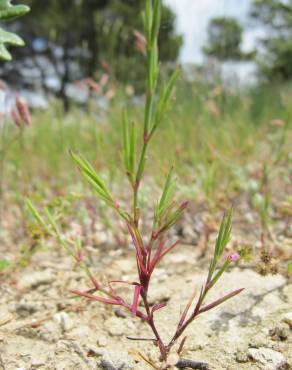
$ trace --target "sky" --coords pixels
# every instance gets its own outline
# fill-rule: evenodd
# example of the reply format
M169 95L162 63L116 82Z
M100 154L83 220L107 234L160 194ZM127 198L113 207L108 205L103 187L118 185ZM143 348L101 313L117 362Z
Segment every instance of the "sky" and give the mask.
M202 47L206 42L207 30L207 26L210 19L216 16L235 16L241 23L244 27L248 25L248 13L250 5L250 0L163 0L165 4L169 5L177 15L176 26L179 32L183 34L184 38L184 45L181 51L180 60L187 63L200 63L204 59L201 51ZM247 51L252 49L255 45L258 31L250 28L244 34L243 49Z

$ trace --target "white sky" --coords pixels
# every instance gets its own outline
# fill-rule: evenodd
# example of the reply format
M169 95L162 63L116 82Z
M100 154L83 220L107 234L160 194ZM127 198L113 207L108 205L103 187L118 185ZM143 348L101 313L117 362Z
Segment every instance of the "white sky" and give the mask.
M182 62L201 62L203 57L201 50L203 45L205 45L207 32L207 26L210 19L216 16L234 16L239 19L242 25L246 26L248 22L248 15L250 0L162 0L173 9L177 16L177 30L184 35L184 46L182 49L180 58ZM257 30L250 29L244 33L243 46L244 50L250 50L255 44L255 40L258 33Z

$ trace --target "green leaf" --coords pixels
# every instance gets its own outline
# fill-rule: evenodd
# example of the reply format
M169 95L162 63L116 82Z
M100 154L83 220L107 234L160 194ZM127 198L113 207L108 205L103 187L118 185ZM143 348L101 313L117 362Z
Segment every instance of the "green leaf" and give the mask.
M207 280L208 284L210 282L217 265L218 261L227 245L230 240L231 235L232 217L233 211L231 207L226 218L225 214L222 220L220 227L218 236L216 242L214 254L210 266Z
M80 169L82 173L85 178L93 187L99 197L113 207L116 208L116 206L112 196L103 181L98 175L88 161L84 158L70 151L70 153L73 159L76 163Z
M80 156L79 156L71 151L70 153L74 161L76 162L83 174L88 176L104 193L110 197L110 194L104 182L103 181L97 174L93 168L88 161L84 158Z
M213 278L208 286L208 289L211 289L216 283L222 275L227 269L231 262L232 261L226 260L223 265Z
M146 0L145 10L144 19L144 30L146 39L148 43L148 47L151 40L151 31L153 19L152 2L152 0Z
M164 187L163 192L157 207L157 213L156 211L157 216L157 220L155 221L159 222L165 211L169 206L171 197L173 193L175 182L173 178L173 168L171 168L166 179L166 181Z
M178 78L180 74L180 70L178 69L174 71L167 84L165 85L160 94L159 100L158 100L156 112L154 124L151 133L151 136L157 128L161 122L168 109L171 96L172 93Z
M6 47L10 45L13 46L24 46L24 41L17 35L13 33L4 30L0 28L0 60L9 61L13 58ZM0 20L9 20L17 18L22 16L29 12L30 8L25 5L12 5L10 0L0 0Z
M24 42L20 37L13 33L9 32L6 31L0 28L0 59L7 61L11 60L12 58L11 54L9 52L6 47L6 45L10 45L20 47L20 46L24 46Z
M35 220L37 221L37 223L43 227L45 231L49 233L49 229L47 225L39 213L34 206L30 200L30 199L27 198L25 201L25 205L27 209Z
M155 43L158 37L159 30L161 21L161 0L154 0L153 17L152 29L151 34L151 42L154 43Z
M130 124L129 121L128 116L126 110L123 115L123 155L124 163L127 173L130 178L130 180L133 184L134 179L135 165L135 160L136 140L136 136L135 127L134 123Z
M5 31L6 30L0 29L0 43L3 44L9 44L13 46L23 46L24 44L24 42L20 37L13 33Z
M225 248L230 240L231 235L232 219L233 210L231 208L228 213L227 218L224 216L220 226L219 235L216 242L215 251L216 256L219 258L222 254Z
M9 20L17 18L23 16L29 12L30 10L29 6L23 5L12 5L10 0L0 0L0 19L3 20Z
M44 212L47 218L50 225L54 231L57 235L60 235L58 228L54 219L49 209L45 207Z
M182 215L185 209L186 208L181 206L183 205L181 205L174 209L174 207L177 205L174 203L172 204L170 204L169 207L166 208L166 220L162 227L160 228L159 233L164 232L170 229L179 219Z

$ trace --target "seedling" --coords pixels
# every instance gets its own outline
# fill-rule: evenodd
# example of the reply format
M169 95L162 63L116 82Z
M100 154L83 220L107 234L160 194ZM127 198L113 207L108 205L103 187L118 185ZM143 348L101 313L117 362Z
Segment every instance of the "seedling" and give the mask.
M159 90L158 36L160 24L161 0L146 0L146 4L144 16L144 34L146 45L147 73L147 82L143 132L141 140L137 140L137 128L129 119L127 112L123 114L122 136L123 140L123 160L132 195L132 202L131 209L124 209L121 204L87 160L78 154L71 152L71 156L86 180L91 185L97 196L121 218L126 225L134 246L137 265L137 280L133 282L128 282L121 280L110 281L107 286L102 285L94 276L84 259L80 237L76 236L74 240L65 238L54 215L47 207L41 215L30 200L25 201L28 209L44 232L57 238L59 243L70 253L80 267L84 270L93 285L88 291L73 290L74 294L87 299L109 305L122 307L132 315L140 319L151 328L153 335L152 341L158 348L160 352L160 364L158 365L143 357L154 369L168 369L172 366L168 360L171 352L175 347L178 354L182 352L186 339L183 335L186 329L197 317L240 293L242 289L235 290L212 302L207 302L208 293L213 288L232 262L237 261L239 256L236 252L224 257L224 253L231 236L232 209L222 220L213 255L206 280L201 289L197 299L195 293L191 296L178 320L177 327L168 342L164 342L155 321L155 315L158 310L162 310L166 305L165 303L153 304L149 303L148 293L151 288L151 279L155 270L165 257L179 245L178 241L171 243L167 241L167 232L178 220L188 206L188 201L178 203L172 199L175 186L174 171L171 167L166 179L162 194L154 207L153 224L148 240L142 232L139 194L150 143L162 123L169 108L175 84L180 72L176 70L165 85ZM133 288L133 297L131 303L119 295L116 285L127 284Z

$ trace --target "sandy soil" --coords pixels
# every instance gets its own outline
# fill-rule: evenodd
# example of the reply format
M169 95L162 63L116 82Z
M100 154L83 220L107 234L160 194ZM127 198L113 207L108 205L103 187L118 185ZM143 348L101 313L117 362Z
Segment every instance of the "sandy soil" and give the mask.
M81 271L71 271L72 262L67 256L55 250L53 252L45 251L37 253L28 267L1 284L0 307L0 319L1 367L8 370L33 369L96 369L103 368L99 363L111 363L115 369L149 369L148 365L137 357L138 350L155 360L157 355L156 349L148 342L135 342L128 340L126 336L151 338L151 334L145 325L121 310L73 298L68 289L75 288L81 289L86 287L86 281ZM183 357L208 362L212 369L289 369L292 362L292 338L291 334L292 298L292 286L285 277L278 275L264 277L249 269L234 268L225 275L209 298L210 300L237 288L245 287L245 291L239 296L197 319L187 332L188 338ZM157 323L165 339L170 337L183 306L194 289L198 291L205 275L205 261L199 266L194 262L199 258L196 250L193 246L182 245L180 249L166 259L153 278L151 296L152 302L167 302L167 308L157 313ZM123 250L111 250L96 251L92 259L100 278L121 278L130 281L135 280L135 262ZM131 292L124 288L120 291L131 300Z
M125 337L153 338L146 325L122 310L74 297L69 289L87 289L89 285L84 273L73 266L71 258L50 240L47 245L35 253L27 267L8 270L8 274L2 276L0 290L0 369L10 370L47 369L65 370L78 369L152 369L139 355L139 352L156 362L159 354L151 341L131 341ZM199 317L187 331L187 341L183 354L183 358L207 362L212 370L250 370L254 369L273 370L290 369L292 365L292 282L283 273L265 276L259 275L254 268L244 263L240 268L235 266L224 276L206 301L211 301L237 288L245 288L244 292L235 298ZM208 267L208 257L201 257L203 219L190 219L186 218L176 230L182 240L181 246L163 261L153 277L150 292L152 302L167 302L167 307L156 314L156 321L164 339L169 339L173 333L180 313L193 291L199 291ZM128 281L136 281L134 253L130 246L118 246L114 238L97 227L96 234L87 239L86 249L89 262L98 279L102 281L121 279ZM259 235L255 226L253 216L243 209L239 220L235 217L232 245L244 244L259 245ZM14 256L17 247L9 237L13 233L2 228L3 256ZM284 255L291 252L291 238L279 232L275 234ZM132 289L122 287L119 293L132 301ZM214 246L216 224L210 237L209 247ZM276 230L286 230L280 220Z

